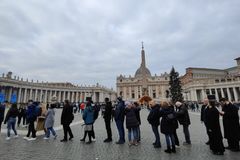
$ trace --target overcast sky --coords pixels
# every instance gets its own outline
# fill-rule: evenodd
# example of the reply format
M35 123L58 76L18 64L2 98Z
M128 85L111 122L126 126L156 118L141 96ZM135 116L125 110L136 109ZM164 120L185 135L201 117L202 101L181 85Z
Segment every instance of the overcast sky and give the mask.
M234 0L146 0L146 1L134 0L26 0L22 1L18 0L1 0L0 5L0 73L12 71L14 75L30 79L53 82L71 82L75 84L95 84L98 82L103 85L115 88L116 81L116 77L121 74L126 75L134 75L136 70L140 66L141 50L141 42L144 41L147 65L153 75L169 72L172 66L183 75L187 67L226 68L236 66L235 58L240 57L240 0Z

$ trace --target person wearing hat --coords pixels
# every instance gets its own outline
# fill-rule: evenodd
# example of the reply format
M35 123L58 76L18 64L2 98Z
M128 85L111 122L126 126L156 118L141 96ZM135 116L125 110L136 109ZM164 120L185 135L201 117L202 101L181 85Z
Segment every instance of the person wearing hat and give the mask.
M115 115L114 113L116 125L118 130L119 136L119 140L115 143L118 144L124 144L125 142L125 138L124 123L124 116L125 106L124 102L121 97L118 97L117 100L117 104L115 110Z
M216 102L215 97L214 95L208 95L209 103L208 108L205 112L205 115L206 125L209 135L209 144L211 151L212 149L213 154L218 155L223 155L225 150L223 144L223 139L220 126L219 119L219 112L217 108L214 106L216 106Z
M224 136L224 138L226 138L228 143L228 147L225 148L230 150L236 152L240 151L239 143L240 139L240 128L239 121L238 108L235 106L225 98L221 98L220 101L222 108L222 112L220 112L223 118Z

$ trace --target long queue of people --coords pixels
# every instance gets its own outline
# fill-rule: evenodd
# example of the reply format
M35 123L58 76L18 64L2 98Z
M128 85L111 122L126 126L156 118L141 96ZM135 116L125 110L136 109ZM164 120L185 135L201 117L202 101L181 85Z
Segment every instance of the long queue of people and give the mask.
M176 153L176 149L175 145L179 146L179 142L176 130L178 127L178 121L183 127L184 134L185 136L185 140L184 145L190 145L191 143L189 130L190 120L187 108L180 102L176 102L176 110L173 104L166 102L161 102L161 104L156 104L155 101L150 101L149 104L150 108L149 109L150 111L147 119L152 128L153 133L155 137L155 141L153 143L153 148L161 148L160 136L159 131L159 125L161 132L165 135L166 141L167 146L165 152L168 153ZM136 102L130 102L128 101L124 102L121 97L117 98L117 103L114 108L109 101L109 99L105 99L106 103L104 116L103 117L105 121L106 129L107 133L107 137L103 142L112 142L112 134L110 125L111 121L111 117L113 116L115 120L118 132L119 138L116 144L125 144L125 138L124 121L126 118L126 127L128 131L128 140L129 146L137 146L141 141L141 134L140 130L141 120L140 111L142 107Z
M210 150L217 155L223 155L226 148L232 151L239 151L240 130L239 121L238 108L234 106L231 102L224 98L220 99L222 110L221 110L216 107L216 101L214 96L210 95L204 102L201 109L201 121L206 125L206 132L209 138L209 141L205 143L210 146ZM176 153L176 146L180 146L177 134L177 129L179 128L179 124L182 125L185 141L182 145L191 145L191 140L189 131L190 119L187 107L184 103L178 102L174 103L163 101L159 104L155 103L155 101L149 101L149 112L147 120L151 126L155 140L153 143L153 148L160 148L162 147L160 139L159 128L160 125L160 132L165 135L166 145L165 153ZM104 111L103 117L105 124L107 136L103 143L108 143L113 141L112 137L111 122L114 118L115 121L119 137L116 144L125 144L125 133L124 120L126 123L126 127L128 131L128 146L138 146L141 141L141 129L140 131L141 119L140 112L142 107L136 102L123 101L121 97L117 97L116 105L113 105L108 98L105 98ZM79 140L84 143L88 134L88 140L85 144L89 144L95 141L94 123L99 115L100 108L98 105L94 105L92 101L88 100L84 106L81 106L84 129L83 138ZM68 100L65 100L61 116L61 125L63 126L64 136L61 142L66 142L73 139L74 137L72 132L70 126L74 119L74 112L73 107ZM42 111L39 108L39 104L30 100L26 112L26 118L28 125L28 132L24 139L31 141L36 139L36 132L34 124L38 117L42 115ZM16 118L19 113L16 103L12 105L4 120L4 102L0 107L0 125L4 121L7 125L8 130L6 139L10 140L10 130L13 130L16 138L19 137L15 128ZM53 127L54 127L55 116L56 100L53 100L48 109L44 114L45 118L44 125L45 135L44 139L50 139L50 132L56 140L57 135ZM228 142L228 147L224 147L223 142L223 138L220 127L219 116L223 116L224 136Z

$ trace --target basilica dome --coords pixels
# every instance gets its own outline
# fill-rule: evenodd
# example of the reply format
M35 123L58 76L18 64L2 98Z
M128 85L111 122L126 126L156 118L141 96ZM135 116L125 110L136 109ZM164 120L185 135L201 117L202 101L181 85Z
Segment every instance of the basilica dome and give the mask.
M135 74L135 77L143 77L144 76L151 77L151 74L149 69L145 67L141 66L142 67L138 68Z
M135 77L151 77L151 75L150 70L146 67L145 54L144 47L142 46L141 56L142 60L141 65L137 70L135 74Z

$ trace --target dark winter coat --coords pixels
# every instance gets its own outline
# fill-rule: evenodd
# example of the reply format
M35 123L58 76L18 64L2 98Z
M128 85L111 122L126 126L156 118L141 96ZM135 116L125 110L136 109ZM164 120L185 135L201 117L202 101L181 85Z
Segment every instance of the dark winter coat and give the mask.
M1 123L4 119L5 109L5 105L1 105L0 103L0 121Z
M154 105L156 106L152 107L152 109L151 109L147 119L150 124L156 126L158 126L160 123L160 111L159 113L160 106L158 105Z
M19 116L24 117L26 114L26 109L24 108L19 108Z
M36 110L36 106L33 104L32 104L28 106L27 109L26 113L26 117L28 121L35 121L37 119Z
M107 121L110 121L112 117L112 103L111 102L107 102L105 106L105 110L103 118Z
M19 114L18 109L16 108L11 107L8 111L6 116L5 119L4 123L6 123L9 119L10 118L16 118Z
M118 102L118 104L116 106L114 116L115 114L115 121L124 121L124 117L125 115L124 114L125 110L125 106L124 101L122 101Z
M178 123L176 118L176 114L173 108L165 108L160 110L160 116L162 117L161 121L160 130L161 128L161 133L166 134L173 134L175 131L177 127L177 123ZM170 119L168 116L172 116L173 118Z
M177 110L176 115L177 115L177 119L181 125L190 125L190 120L188 111L185 105L181 105Z
M208 105L202 105L201 110L201 116L200 120L205 123L206 121L205 111L207 106Z
M126 127L127 129L134 128L139 126L139 121L137 120L136 113L137 108L127 108L125 109L126 119Z
M139 123L140 126L141 123L140 113L141 107L140 106L137 106L135 110L136 117Z
M224 150L224 148L222 140L222 135L220 127L219 118L219 111L215 108L217 107L213 107L205 110L206 116L206 125L208 132L209 135L210 149L215 152L223 152Z
M65 105L63 108L61 116L61 124L64 125L70 125L72 122L74 118L73 111L73 107L69 105L70 106Z
M238 108L232 104L230 103L227 105L223 106L222 112L223 111L224 113L223 118L224 134L224 138L229 139L240 140L240 128L239 121Z

